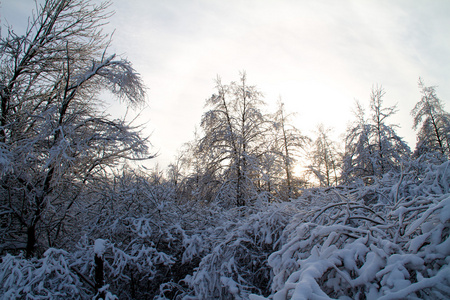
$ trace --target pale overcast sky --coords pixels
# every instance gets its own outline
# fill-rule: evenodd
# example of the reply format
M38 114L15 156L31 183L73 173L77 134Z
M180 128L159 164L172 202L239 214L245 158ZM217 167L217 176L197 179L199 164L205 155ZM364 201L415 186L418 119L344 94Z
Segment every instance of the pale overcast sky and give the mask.
M314 137L312 132L319 123L335 128L335 139L340 141L348 123L353 120L352 110L356 99L368 106L372 85L382 85L386 91L385 106L398 105L399 112L389 121L400 125L398 132L414 149L415 139L410 112L420 97L417 81L420 75L427 85L438 85L437 92L450 112L450 0L415 0L391 1L359 0L351 1L317 0L313 1L255 0L195 0L114 0L111 7L115 12L106 29L115 32L111 50L128 58L142 76L149 89L148 97L149 107L142 112L141 122L147 122L147 132L152 134L151 142L161 156L148 165L158 161L163 167L171 160L182 144L192 139L194 128L198 127L206 99L214 92L215 78L219 75L225 84L239 79L239 72L245 70L250 84L255 85L264 93L268 111L275 108L276 101L281 97L289 112L298 112L293 123L306 134ZM1 6L2 25L6 25L5 18L17 28L26 21L33 4L33 0L3 0ZM112 108L116 112L124 112L116 103Z

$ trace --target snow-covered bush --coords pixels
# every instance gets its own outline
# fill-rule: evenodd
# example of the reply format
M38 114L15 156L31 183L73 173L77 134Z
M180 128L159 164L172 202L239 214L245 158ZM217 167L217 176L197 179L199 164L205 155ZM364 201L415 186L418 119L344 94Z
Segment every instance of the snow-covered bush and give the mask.
M42 258L38 259L25 259L23 255L13 256L9 254L3 256L0 266L0 293L4 299L86 299L94 295L93 291L89 290L80 280L76 273L71 268L71 263L70 254L63 250L50 248L44 254Z
M187 276L184 280L191 289L191 295L185 295L186 298L204 299L208 298L223 299L229 298L240 299L246 299L250 293L256 293L267 295L267 288L271 282L271 270L267 262L267 258L274 250L278 249L280 237L283 229L295 209L287 203L273 205L252 211L248 209L237 208L226 212L227 218L224 222L203 236L204 241L211 244L210 252L203 257L198 267L192 275Z
M42 258L26 259L22 256L4 255L0 268L0 291L7 299L31 297L36 299L63 298L82 299L95 297L97 290L112 298L129 299L155 298L162 299L360 299L447 299L450 295L450 179L450 163L433 164L427 159L420 158L403 164L400 172L389 172L368 186L359 181L347 186L304 189L299 199L281 203L261 201L250 207L224 208L213 203L181 201L173 197L173 187L162 184L151 184L142 177L131 174L116 177L113 186L109 183L92 191L96 204L80 212L86 219L79 227L84 235L75 245L65 250L49 249ZM99 289L95 282L96 268L95 254L102 256L105 288Z
M100 254L102 257L105 282L109 289L121 299L140 298L144 298L150 294L154 293L158 288L153 286L164 273L162 271L174 263L174 259L169 255L157 250L154 243L150 243L137 242L119 246L107 240L103 240L101 252L98 248L98 243L89 243L87 238L83 238L78 245L78 251L73 253L73 258L74 262L72 265L79 272L89 278L94 278L96 266L93 257Z
M315 195L330 201L328 205L311 213L301 212L292 218L290 223L283 232L283 246L269 257L269 264L274 271L271 299L396 299L413 298L444 299L450 297L450 269L449 265L450 243L450 196L449 191L450 173L449 162L437 166L429 165L419 171L413 163L400 174L387 175L373 186L350 189L327 189ZM373 198L366 204L368 195Z

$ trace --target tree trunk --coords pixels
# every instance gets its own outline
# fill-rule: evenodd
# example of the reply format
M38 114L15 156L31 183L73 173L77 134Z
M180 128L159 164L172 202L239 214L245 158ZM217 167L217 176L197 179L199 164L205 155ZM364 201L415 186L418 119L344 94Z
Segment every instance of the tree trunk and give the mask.
M36 229L35 224L34 224L27 227L27 238L26 253L26 257L29 258L33 256L35 250L35 246L37 241L36 236Z
M103 259L100 255L96 254L95 255L95 287L97 294L96 299L104 299L105 295L104 291L100 292L99 291L104 285L104 278Z

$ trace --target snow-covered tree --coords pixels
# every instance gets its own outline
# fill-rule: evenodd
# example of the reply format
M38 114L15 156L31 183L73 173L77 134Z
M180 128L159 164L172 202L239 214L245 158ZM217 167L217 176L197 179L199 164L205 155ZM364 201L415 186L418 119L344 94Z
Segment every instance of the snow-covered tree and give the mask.
M180 167L183 171L181 183L179 187L180 197L188 201L201 201L210 203L214 199L221 182L219 179L220 173L220 165L215 165L214 152L210 149L201 148L200 137L197 130L195 130L193 140L184 144L181 150Z
M337 185L340 172L340 162L341 156L335 142L330 139L330 134L331 130L324 127L321 123L317 128L317 137L313 143L309 158L311 163L309 167L310 171L319 182L320 186L328 186Z
M383 107L383 97L385 93L382 87L373 87L370 97L370 117L366 120L362 106L358 102L356 112L357 122L348 129L347 135L345 141L345 150L342 175L343 181L350 181L356 178L361 178L367 183L373 182L373 178L380 178L389 171L394 170L399 170L403 161L408 159L410 155L410 150L407 144L396 134L395 129L396 125L388 124L387 119L395 114L396 110L396 106L388 107Z
M239 82L232 82L228 85L223 85L218 78L217 83L217 93L206 101L210 109L202 117L201 124L204 134L200 142L199 151L208 154L212 159L212 163L224 178L223 188L219 191L219 198L226 199L227 205L231 204L242 206L255 198L254 178L258 176L258 157L262 150L264 141L262 137L267 130L267 121L260 107L265 104L261 98L261 93L253 86L248 86L245 73L243 73Z
M449 159L450 155L450 114L445 111L443 102L436 95L436 86L426 86L421 78L419 78L419 86L422 96L420 101L416 104L411 113L414 119L413 128L417 130L419 128L417 139L417 144L415 154L418 156L425 153L434 152L439 152Z
M286 198L292 197L296 194L294 189L299 188L295 183L299 181L294 178L293 170L300 154L300 150L305 148L306 144L309 142L309 138L302 134L301 131L291 124L291 120L295 115L286 113L283 101L278 101L278 108L273 119L274 131L273 136L269 136L272 140L267 144L272 145L271 153L275 154L274 160L277 161L283 171L282 182L280 185L281 193L286 195Z
M106 53L110 41L108 36L102 32L102 26L110 15L107 3L99 4L85 0L47 0L37 6L24 35L18 35L11 27L1 40L0 75L0 95L1 99L0 132L1 165L0 204L2 225L0 237L3 249L26 249L28 256L33 255L38 244L57 246L67 220L75 222L72 213L86 184L92 184L96 179L104 175L120 161L126 159L142 159L148 157L148 148L139 130L123 120L113 119L100 111L99 92L106 89L123 101L136 105L145 101L145 89L140 77L129 61Z

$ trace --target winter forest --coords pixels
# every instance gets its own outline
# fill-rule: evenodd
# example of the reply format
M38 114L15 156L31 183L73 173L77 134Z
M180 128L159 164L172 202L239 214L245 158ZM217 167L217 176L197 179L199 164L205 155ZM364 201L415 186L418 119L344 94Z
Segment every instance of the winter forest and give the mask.
M367 100L370 109L365 111L362 104L356 103L354 118L342 141L336 141L326 126L319 126L315 137L307 136L291 124L293 116L279 100L277 111L267 112L262 93L243 72L230 84L217 79L209 96L194 139L186 143L173 163L165 170L137 168L134 162L152 159L151 137L145 136L143 128L123 118L115 119L104 111L101 96L107 91L111 98L138 109L147 99L147 85L130 61L109 52L111 35L101 29L112 13L107 3L100 4L85 0L41 0L28 21L26 32L3 31L0 43L0 256L0 298L5 299L441 299L450 299L450 116L438 95L438 88L419 78L416 105L410 109L418 144L410 148L397 133L394 118L397 108L383 105L385 91L382 86L374 85Z

